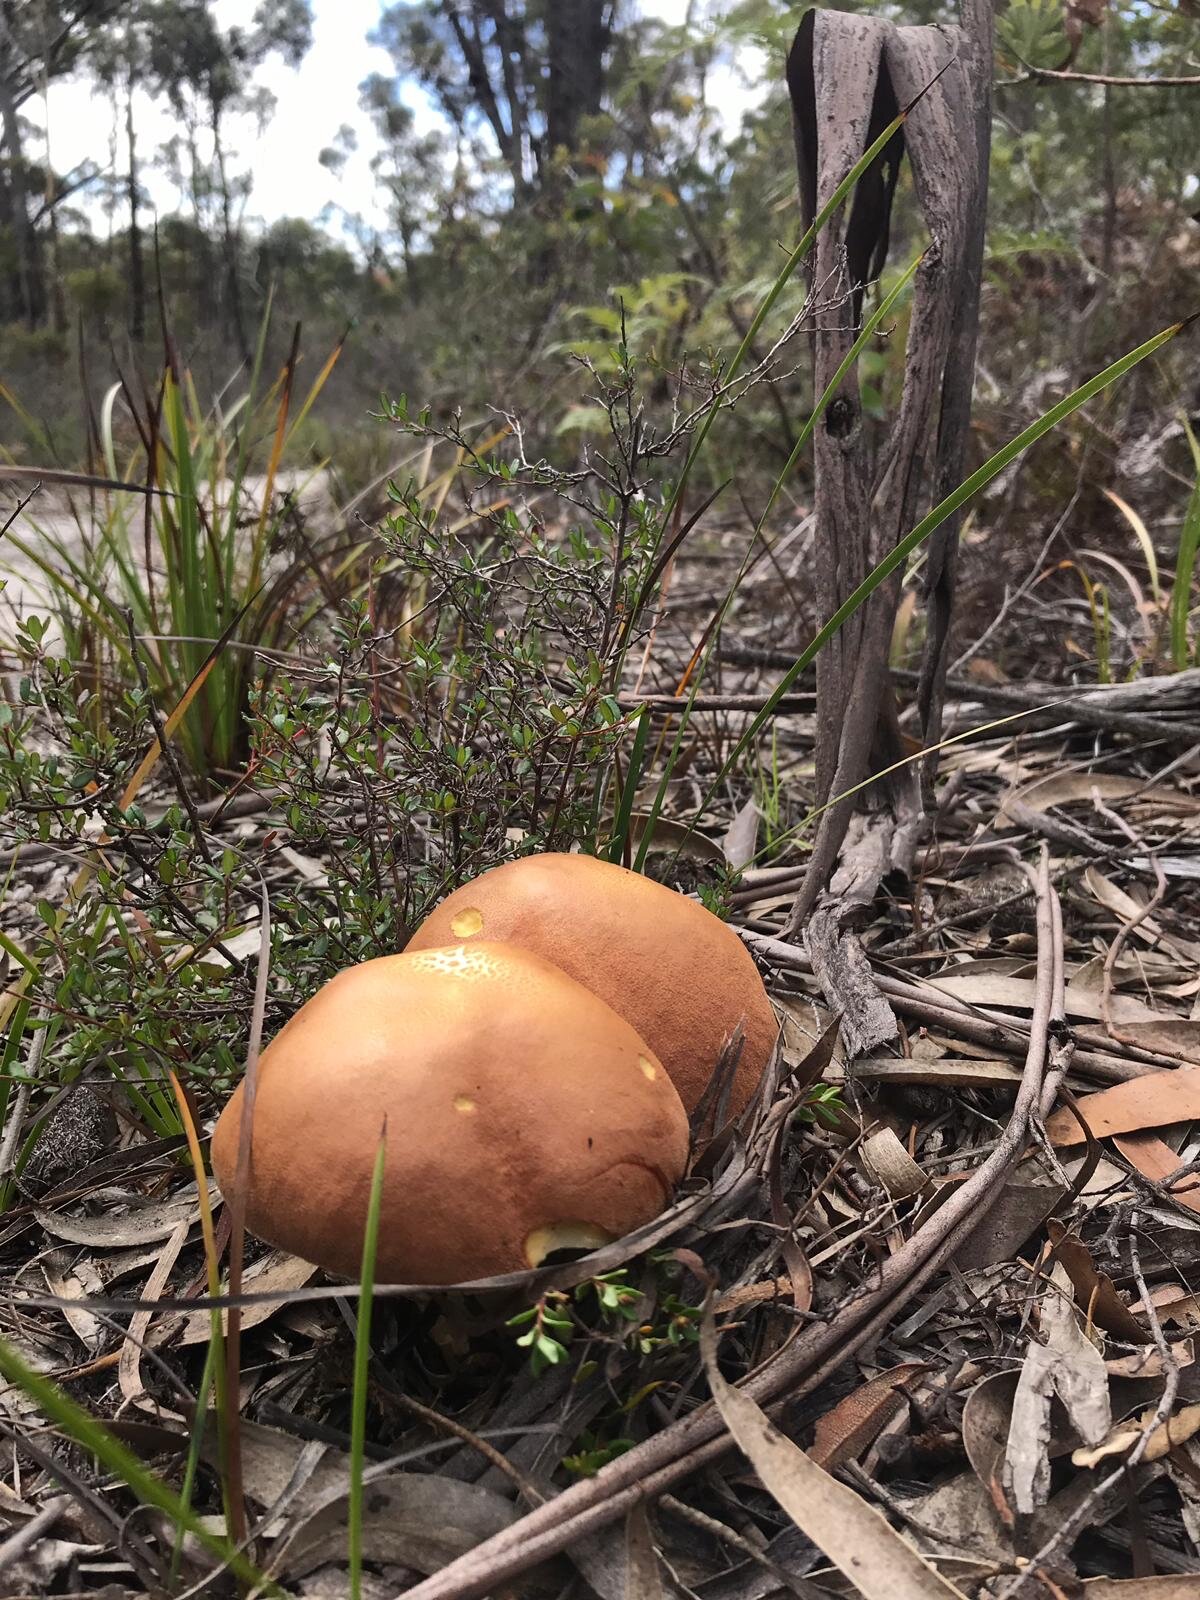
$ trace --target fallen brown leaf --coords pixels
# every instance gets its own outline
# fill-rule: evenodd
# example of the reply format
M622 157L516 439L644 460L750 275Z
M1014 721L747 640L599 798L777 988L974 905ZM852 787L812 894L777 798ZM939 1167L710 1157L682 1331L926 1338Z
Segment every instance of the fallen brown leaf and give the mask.
M814 1443L807 1452L810 1460L829 1471L858 1456L874 1439L885 1425L907 1404L908 1397L903 1388L909 1379L929 1368L924 1363L905 1363L869 1380L846 1396L830 1411L816 1421Z
M1091 1322L1123 1341L1137 1344L1150 1343L1153 1336L1121 1298L1110 1278L1096 1269L1090 1253L1078 1236L1068 1232L1063 1224L1053 1219L1047 1225L1055 1259L1061 1263L1074 1289L1077 1304Z
M242 1291L246 1293L284 1292L302 1287L310 1281L318 1269L299 1258L282 1251L274 1251L246 1270L242 1278ZM200 1311L186 1317L179 1343L185 1345L206 1342L211 1336L212 1324L210 1311ZM261 1303L241 1309L241 1325L243 1332L264 1322L279 1310L279 1304ZM227 1326L229 1312L222 1312L222 1322Z
M894 1131L889 1128L882 1128L870 1135L861 1145L860 1153L869 1173L874 1176L893 1200L907 1200L927 1189L930 1183L928 1176L907 1152Z
M630 1509L626 1519L625 1538L625 1575L624 1600L663 1600L664 1591L659 1563L645 1505L640 1503Z
M1112 1426L1107 1373L1100 1353L1080 1328L1070 1294L1070 1280L1061 1262L1056 1263L1050 1275L1053 1288L1041 1303L1041 1332L1045 1342L1029 1342L1014 1398L1005 1457L1005 1485L1017 1514L1031 1515L1048 1501L1050 1489L1051 1402L1057 1397L1072 1423L1086 1443L1097 1444Z
M1200 1116L1200 1069L1178 1068L1155 1072L1122 1082L1100 1092L1082 1097L1075 1103L1088 1128L1097 1138L1161 1127ZM1053 1144L1067 1147L1084 1141L1083 1131L1069 1109L1062 1106L1047 1119L1046 1130Z
M1072 1456L1073 1465L1090 1469L1109 1457L1129 1454L1141 1439L1156 1413L1152 1407L1139 1419L1120 1423L1095 1447L1076 1450ZM1141 1459L1150 1462L1161 1459L1200 1432L1200 1403L1183 1407L1153 1430Z
M34 1214L48 1234L71 1243L95 1249L112 1249L160 1242L170 1237L181 1220L186 1219L191 1227L200 1218L194 1184L182 1195L167 1202L134 1207L119 1213L84 1217L33 1207Z
M1106 1359L1105 1366L1112 1377L1139 1379L1159 1378L1164 1377L1168 1366L1158 1348L1145 1346L1140 1350L1122 1357ZM1195 1360L1194 1340L1184 1339L1168 1347L1169 1362L1179 1369L1185 1369L1193 1365Z
M1156 1184L1161 1184L1180 1168L1181 1163L1178 1156L1167 1144L1152 1133L1138 1132L1114 1137L1113 1144L1135 1170ZM1179 1184L1168 1191L1175 1202L1188 1209L1200 1212L1200 1175L1192 1173L1180 1180Z
M1033 1233L1045 1220L1067 1192L1065 1184L1027 1162L1013 1174L998 1197L988 1209L954 1258L959 1271L971 1271L1013 1259Z

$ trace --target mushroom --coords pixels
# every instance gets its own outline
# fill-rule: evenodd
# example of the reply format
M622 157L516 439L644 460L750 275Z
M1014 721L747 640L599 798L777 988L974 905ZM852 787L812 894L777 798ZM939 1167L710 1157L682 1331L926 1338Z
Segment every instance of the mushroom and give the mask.
M729 1117L738 1114L752 1097L776 1043L778 1028L771 1003L751 956L734 931L699 903L640 874L586 855L550 854L528 856L489 871L451 894L421 925L406 948L413 951L473 938L506 941L553 963L605 1001L632 1025L663 1063L689 1112L696 1108L710 1082L725 1045L740 1024L745 1034L727 1105Z
M443 1285L528 1269L558 1250L595 1248L651 1220L663 1210L685 1169L690 1139L686 1112L659 1060L625 1020L557 967L526 951L487 940L372 960L339 973L288 1021L259 1059L245 1222L257 1236L341 1275L358 1276L374 1164L385 1117L387 1137L376 1269L380 1281ZM235 1190L244 1087L240 1085L218 1120L210 1146L214 1172L226 1196Z

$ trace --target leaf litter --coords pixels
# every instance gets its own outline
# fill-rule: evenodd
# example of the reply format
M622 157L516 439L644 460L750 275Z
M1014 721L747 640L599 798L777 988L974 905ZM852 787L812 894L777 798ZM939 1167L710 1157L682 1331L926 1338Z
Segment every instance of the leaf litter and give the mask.
M381 1293L375 1307L365 1548L374 1594L434 1597L501 1591L747 1599L778 1594L972 1595L1171 1600L1200 1591L1200 1381L1192 1341L1200 1332L1200 1069L1197 1049L1197 769L1152 745L1078 744L1055 726L956 747L944 769L959 794L916 859L912 890L874 900L812 949L780 938L795 889L795 868L761 862L768 820L744 791L691 836L688 780L669 785L663 874L687 838L690 860L741 867L733 919L760 962L784 1024L778 1088L759 1125L709 1154L651 1245L675 1275L637 1251L595 1267L626 1272L640 1320L618 1327L585 1315L566 1364L533 1375L503 1324L549 1281L438 1301ZM117 1147L47 1194L17 1199L5 1225L6 1338L178 1484L210 1329L196 1187L177 1149L123 1123ZM252 1540L260 1560L288 1593L344 1595L352 1297L295 1259L250 1246L242 1286L241 1453ZM65 1441L47 1442L37 1414L11 1389L0 1400L11 1451L0 1493L1 1550L46 1513L42 1534L0 1569L0 1593L144 1594L143 1558L105 1530L98 1504L122 1520L134 1502ZM219 1456L205 1426L196 1495L208 1515L219 1512ZM810 724L780 719L779 761L803 771ZM229 1594L230 1579L189 1543L182 1577ZM276 857L279 880L319 894L322 862ZM709 1279L716 1280L707 1365L694 1338ZM171 1540L142 1520L143 1546L169 1564ZM712 720L713 740L735 740L742 724L736 712ZM675 1344L665 1337L668 1297L688 1309ZM269 809L241 826L251 840L281 826ZM727 687L754 691L760 671L728 669ZM1153 862L1176 863L1157 903ZM62 1492L70 1469L95 1503ZM228 1224L216 1210L218 1248L228 1250ZM1028 873L1046 848L1042 888ZM853 982L824 969L840 959Z

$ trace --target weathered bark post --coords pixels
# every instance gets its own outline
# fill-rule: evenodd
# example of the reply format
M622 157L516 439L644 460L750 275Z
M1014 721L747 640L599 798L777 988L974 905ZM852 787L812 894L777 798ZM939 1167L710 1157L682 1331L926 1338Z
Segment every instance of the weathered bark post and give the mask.
M974 373L990 140L993 0L965 0L958 26L901 27L883 19L819 10L805 15L787 65L805 224L901 107L911 106L906 122L817 241L812 270L815 389L820 394L846 356L860 323L864 289L885 262L892 197L901 159L907 153L930 244L916 275L900 410L883 438L863 418L857 372L852 369L815 433L818 602L823 617L834 612L929 507L962 480ZM808 931L832 955L848 912L870 900L888 870L908 871L932 786L937 758L927 757L921 777L907 769L866 792L873 812L855 831L854 850L843 852L858 796L846 794L901 756L887 662L902 575L897 571L845 626L817 661L817 768L819 819L809 871L788 925L793 936L818 907L842 852L843 868ZM960 523L956 516L943 525L927 547L926 592L927 636L918 692L920 731L926 746L939 739Z

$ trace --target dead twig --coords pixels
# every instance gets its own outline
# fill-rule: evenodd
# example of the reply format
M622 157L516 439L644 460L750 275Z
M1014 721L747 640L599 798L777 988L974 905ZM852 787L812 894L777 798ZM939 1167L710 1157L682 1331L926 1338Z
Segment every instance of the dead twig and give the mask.
M1155 855L1151 852L1149 856L1156 878L1156 887L1148 901L1135 916L1123 922L1108 949L1103 968L1100 1004L1102 1021L1108 1036L1121 1045L1132 1042L1129 1036L1121 1031L1112 1016L1112 993L1116 964L1132 932L1148 918L1164 899L1167 886L1166 879ZM1181 1055L1180 1059L1188 1059Z
M32 1040L25 1070L25 1079L19 1083L13 1105L6 1113L3 1140L0 1144L0 1184L4 1183L16 1168L22 1131L33 1087L36 1082L48 1040L49 1007L41 1007L37 1018L42 1025Z
M43 1537L53 1526L71 1503L70 1496L62 1495L53 1498L26 1524L8 1537L0 1546L0 1574L5 1570Z

